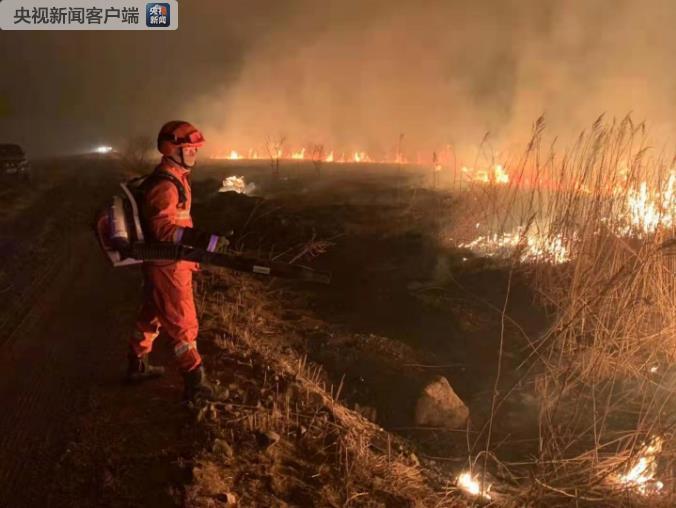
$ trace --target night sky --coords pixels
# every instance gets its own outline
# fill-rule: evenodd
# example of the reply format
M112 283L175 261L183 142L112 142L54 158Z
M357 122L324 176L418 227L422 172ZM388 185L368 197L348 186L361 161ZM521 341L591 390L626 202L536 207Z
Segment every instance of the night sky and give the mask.
M590 124L600 113L620 117L630 112L637 121L646 119L655 132L671 141L676 110L676 75L672 59L676 51L676 4L671 1L480 1L266 1L192 0L180 2L180 27L176 32L3 32L0 36L0 140L21 142L34 156L83 151L99 144L120 144L133 135L154 135L162 123L175 117L193 121L203 128L213 150L258 145L268 136L284 135L295 145L316 141L349 149L386 150L403 131L410 146L425 149L445 143L475 146L489 130L496 145L506 146L524 139L535 119L544 112L553 135L571 136Z

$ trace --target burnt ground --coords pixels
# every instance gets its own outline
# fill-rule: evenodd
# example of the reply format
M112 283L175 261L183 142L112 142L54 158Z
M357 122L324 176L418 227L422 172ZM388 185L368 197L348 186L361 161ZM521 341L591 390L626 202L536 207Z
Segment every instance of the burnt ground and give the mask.
M226 505L226 490L236 493L244 506L298 506L360 504L369 500L392 506L410 505L410 493L397 494L353 472L346 488L345 466L321 444L331 435L335 442L348 443L349 431L319 432L316 415L327 414L325 428L341 429L371 425L355 416L356 424L319 395L308 398L307 379L287 366L304 357L323 368L309 377L331 394L341 385L339 401L378 423L368 428L384 446L371 445L392 462L391 442L397 439L400 458L414 452L426 475L425 493L449 487L436 480L452 474L467 458L467 442L486 438L478 433L486 423L495 377L501 317L509 274L506 268L447 247L448 227L462 218L462 207L450 196L420 188L420 175L391 169L335 168L316 178L308 167L287 172L281 182L271 183L265 168L205 167L194 183L196 223L208 230L236 229L235 244L240 249L333 271L333 284L321 287L220 272L198 275L198 299L203 324L202 349L215 378L230 386L234 403L205 419L179 405L181 382L174 369L161 381L134 388L121 384L128 333L139 301L140 276L134 269L113 271L102 259L90 229L93 215L123 177L113 160L91 159L43 161L30 188L6 187L0 229L1 267L0 358L2 364L0 432L0 506L139 506ZM504 370L500 393L505 394L523 375L513 370L527 351L523 333L533 336L545 325L544 314L535 306L524 275L514 275L506 313L519 327L506 320ZM412 409L422 386L435 375L444 375L472 411L470 433L415 428ZM527 455L528 446L517 440L529 436L533 417L527 396L520 391L501 407L492 443L520 443L515 448L500 444L507 457ZM221 178L236 172L257 183L263 198L216 192ZM268 417L278 410L279 379L285 379L286 392L297 414L295 427ZM272 453L254 437L267 428L276 428L285 444ZM234 451L228 463L213 462L214 444L227 440ZM156 360L172 364L160 336ZM265 424L250 411L269 411ZM384 483L402 481L383 471ZM208 480L220 487L205 495Z
M333 272L333 282L328 287L272 282L273 291L283 294L285 320L294 333L287 332L286 340L298 336L298 350L325 368L334 386L344 382L346 402L376 414L380 425L427 445L430 453L466 454L467 442L463 432L460 440L448 439L448 434L413 427L414 404L424 385L437 375L445 376L471 410L473 431L481 430L489 414L497 367L502 311L506 300L504 356L500 390L501 399L515 386L515 393L502 403L497 438L519 443L515 450L501 450L507 457L522 456L528 448L521 439L532 439L535 414L529 390L522 384L526 372L517 369L530 350L527 337L535 337L547 326L546 313L537 304L526 273L514 272L509 286L509 267L448 246L454 223L464 223L464 203L448 194L425 189L425 175L382 166L369 173L360 168L346 176L329 174L325 182L299 170L268 192L264 201L227 193L206 198L197 220L215 229L224 224L241 231L243 248L265 244L269 250L258 249L259 255L270 254L289 261L305 250L309 239L331 243L311 264ZM219 186L217 180L203 182L202 196Z

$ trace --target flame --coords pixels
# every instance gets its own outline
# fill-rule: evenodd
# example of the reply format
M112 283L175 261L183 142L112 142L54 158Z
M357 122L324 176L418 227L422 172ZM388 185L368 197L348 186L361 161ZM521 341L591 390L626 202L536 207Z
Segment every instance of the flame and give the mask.
M489 169L482 169L476 170L470 167L464 166L461 167L461 172L465 180L473 183L490 184L492 183L500 185L505 185L509 183L509 175L501 164L497 164Z
M408 162L406 158L403 154L399 153L397 153L394 161L397 164L405 164Z
M494 167L494 178L496 183L501 184L509 184L509 175L504 169L502 165L499 164Z
M609 204L615 215L602 218L612 232L619 237L642 238L676 226L676 170L672 170L663 187L659 190L643 181L632 187L626 187L626 181L615 187L607 198L612 200ZM530 230L523 240L521 227L510 232L499 234L495 233L478 236L473 240L458 245L472 250L478 254L490 257L510 257L518 245L524 245L520 258L522 262L541 261L557 264L568 262L572 256L569 248L576 243L575 232L571 238L565 238L560 235L544 235ZM471 168L463 167L462 172L464 178L474 182L484 183L491 182L491 175L485 170L475 171ZM498 164L494 169L495 184L509 183L509 176ZM591 195L594 191L584 186L577 186L576 191Z
M356 163L363 162L371 162L371 161L370 157L364 152L360 152L358 151L353 154L353 162L358 162Z
M254 160L264 158L270 158L284 160L311 160L306 147L295 151L284 152L283 147L278 144L267 143L262 151L251 148L244 150L236 150L226 151L221 155L215 155L213 159L240 160ZM378 157L361 150L350 152L343 152L334 148L326 150L323 162L347 163L372 163L395 164L409 164L409 158L399 151L388 153ZM455 159L453 153L447 146L440 150L427 153L418 151L415 155L415 163L422 165L431 164L434 171L439 171L451 164L455 165ZM485 183L494 182L502 184L509 182L509 176L502 166L498 165L490 170L470 171L477 174L472 178L476 181Z
M570 253L565 241L561 234L551 237L529 231L524 238L520 227L513 232L501 234L484 235L465 243L460 243L460 247L467 248L480 255L491 257L510 257L517 247L522 246L522 251L520 257L520 262L532 262L536 261L554 264L561 264L570 260Z
M489 492L491 485L486 486L482 491L481 484L477 477L472 475L471 472L466 471L457 476L457 485L460 489L473 496L483 498L489 500L491 499Z
M628 215L624 233L628 234L632 233L647 234L655 233L659 227L670 228L676 223L676 170L672 170L663 190L659 191L650 191L647 182L641 182L637 188L629 188L627 196Z
M664 486L662 482L654 478L657 467L657 457L662 450L663 440L660 436L656 436L651 439L649 443L642 448L638 457L632 464L628 472L616 478L617 482L633 490L636 490L643 494L656 491L660 491Z

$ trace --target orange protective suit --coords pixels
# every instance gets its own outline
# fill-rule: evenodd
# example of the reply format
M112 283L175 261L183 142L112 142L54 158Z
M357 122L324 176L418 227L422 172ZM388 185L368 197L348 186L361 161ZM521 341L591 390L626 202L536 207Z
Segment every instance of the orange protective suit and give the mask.
M169 337L181 371L188 372L198 367L201 363L201 358L197 350L196 341L198 333L198 323L193 294L192 275L199 267L196 263L185 261L153 261L143 263L144 285L144 300L135 325L135 331L130 341L131 352L139 357L150 352L154 341L163 327ZM179 243L184 228L190 228L194 225L190 214L191 200L190 171L180 167L165 157L155 171L167 172L176 177L184 185L186 202L179 205L179 194L175 184L167 180L158 180L146 193L141 212L148 232L152 235L152 240Z

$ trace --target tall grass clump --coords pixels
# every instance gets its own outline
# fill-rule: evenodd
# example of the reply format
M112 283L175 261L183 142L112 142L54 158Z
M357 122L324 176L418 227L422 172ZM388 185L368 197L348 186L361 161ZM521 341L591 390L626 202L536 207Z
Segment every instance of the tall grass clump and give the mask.
M537 120L529 146L520 157L503 162L510 179L508 186L491 186L472 193L473 215L477 237L463 244L488 255L502 255L514 260L514 267L531 275L535 289L551 316L551 325L542 336L532 339L522 369L528 373L539 402L539 447L522 488L524 498L543 500L549 497L590 504L669 505L674 501L672 475L675 443L673 434L676 417L676 177L674 159L649 144L644 124L637 125L628 117L616 122L600 118L563 153L557 153L556 143L544 143L544 120Z

